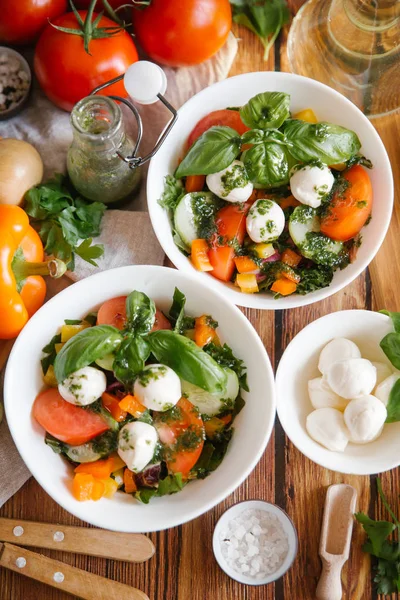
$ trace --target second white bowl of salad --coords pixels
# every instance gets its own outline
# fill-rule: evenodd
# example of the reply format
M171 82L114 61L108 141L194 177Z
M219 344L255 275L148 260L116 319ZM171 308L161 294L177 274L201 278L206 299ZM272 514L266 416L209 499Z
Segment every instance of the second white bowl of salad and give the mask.
M272 368L264 346L253 328L241 312L219 294L191 276L172 269L150 266L131 266L104 272L75 284L54 297L33 316L16 341L8 362L4 385L5 407L9 427L20 454L34 476L51 497L72 514L96 526L125 532L154 531L176 526L202 514L229 495L249 474L260 458L270 438L275 416L275 400Z
M346 286L362 272L374 257L384 239L391 217L393 201L393 183L390 165L384 146L373 126L355 105L334 90L316 81L287 73L262 72L240 75L211 86L190 99L179 111L178 121L150 165L147 187L148 205L154 230L165 252L179 269L198 273L207 284L223 292L225 296L238 305L267 309L281 309L309 304L327 297Z

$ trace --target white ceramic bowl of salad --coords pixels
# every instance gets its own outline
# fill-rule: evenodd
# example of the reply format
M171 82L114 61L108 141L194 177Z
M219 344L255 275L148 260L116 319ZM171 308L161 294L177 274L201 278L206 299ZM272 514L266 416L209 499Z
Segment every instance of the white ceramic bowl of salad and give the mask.
M306 305L323 299L335 293L353 281L370 263L382 243L389 225L393 202L393 183L390 163L384 146L373 126L357 107L335 90L316 81L292 74L276 72L259 72L239 75L211 86L197 94L180 108L178 120L165 142L150 163L147 187L148 206L154 230L164 250L176 267L187 272L195 272L210 286L224 293L225 297L238 305L264 309L281 309ZM275 238L284 225L288 225L290 211L284 214L275 201L267 223L261 213L254 215L255 232L251 235L247 218L247 234L253 239L245 238L244 245L253 241L250 256L261 259L261 263L256 260L256 271L251 271L251 263L245 263L226 269L225 254L211 257L209 251L208 256L215 273L219 272L222 262L222 273L226 275L227 282L220 280L206 272L196 271L189 257L193 249L192 240L198 236L205 237L209 247L230 244L237 253L236 241L232 241L224 225L215 227L215 217L212 231L199 227L194 221L192 211L194 204L190 203L189 210L169 211L158 203L165 188L165 176L174 174L180 161L187 151L188 140L196 125L210 113L230 107L242 107L255 96L266 92L280 92L290 95L290 113L295 116L300 112L310 108L315 114L318 121L324 121L354 131L361 144L360 148L349 137L346 151L341 154L341 142L331 144L337 147L332 155L340 162L347 160L352 153L350 147L370 160L374 166L368 172L372 189L372 218L369 224L361 229L362 243L358 248L358 238L353 235L354 249L351 253L351 262L344 268L335 270L331 284L326 284L331 276L318 272L315 276L296 269L294 274L288 270L290 280L298 282L300 273L302 281L297 286L298 292L291 293L295 286L289 286L279 266L278 279L284 279L285 286L277 289L291 295L274 296L268 289L258 293L245 293L233 282L240 268L242 272L256 277L254 282L245 277L243 281L244 289L252 290L270 286L272 267L268 265L268 277L259 267L267 262L281 260L284 246L277 246ZM228 165L232 158L243 160L247 179L235 185L221 173L207 178L201 189L203 194L210 189L221 198L234 186L232 199L221 202L224 208L228 205L234 210L232 202L246 200L252 191L246 182L249 177L253 183L270 176L254 167L257 173L250 173L258 159L254 156L245 155L236 147L228 158L223 159ZM315 203L315 193L319 194L332 185L332 173L340 177L340 172L325 167L323 171L314 169L313 176L302 171L295 194L301 201L301 209L316 210L302 202ZM207 156L201 147L191 158L187 167L181 169L182 176L187 171L213 173L225 163L219 160L221 137L209 141ZM296 138L297 149L295 158L289 156L286 180L290 176L293 165L312 163L311 156L314 152L307 143L306 156L303 156L304 148L299 149L308 133L304 134L300 124L300 130L294 131L297 124L288 126L286 139L292 140ZM237 126L238 112L231 110L227 121L225 116L216 121L210 121L207 125L226 125ZM263 107L252 106L247 115L248 123L261 123ZM326 221L323 225L319 218L307 229L314 235L322 225L328 232ZM362 211L369 212L363 195L352 204ZM303 231L296 231L298 246L291 246L301 256L300 245L304 245ZM316 266L310 260L309 248L298 268ZM349 235L349 231L341 229L340 233L328 234L337 241ZM343 247L328 240L330 250L342 253ZM248 140L255 146L262 148L262 131L261 137ZM215 213L218 217L219 206L213 195L212 200L206 199L206 205L216 204ZM260 237L268 242L254 253L254 244L258 243ZM275 148L290 147L280 137ZM192 179L191 189L199 189L199 182ZM272 235L266 232L265 225L274 225ZM291 190L286 186L286 195L296 189L290 178ZM174 242L181 244L183 237L186 254ZM330 225L337 224L337 213L334 213ZM353 242L345 241L345 255ZM196 255L201 257L202 245L196 247ZM262 198L268 195L268 189L257 196ZM254 183L256 187L266 188L271 186ZM321 154L318 148L314 157L319 159ZM274 112L273 101L267 109ZM288 121L284 121L281 130L285 130ZM336 197L344 191L333 187L337 190ZM328 159L324 159L325 164L332 164ZM290 257L285 256L285 261L290 263ZM178 238L175 234L178 229L181 234ZM280 124L279 114L275 123ZM238 177L243 174L239 168ZM249 254L247 245L245 252Z
M4 390L6 414L11 433L18 449L29 470L49 495L64 508L79 518L96 526L112 530L130 532L144 532L160 530L176 526L201 515L229 495L250 473L262 455L270 437L275 417L275 402L273 372L266 350L254 329L242 313L219 293L192 276L173 269L151 266L130 266L103 272L81 281L66 289L46 303L32 318L16 340L8 362ZM74 472L69 463L44 442L45 432L32 414L39 415L33 409L35 399L46 387L46 393L57 394L57 380L51 388L44 385L41 365L42 349L60 329L66 319L81 319L110 299L130 294L134 289L142 292L154 301L158 309L168 313L176 286L186 297L185 315L197 316L208 314L220 323L217 332L222 342L231 346L235 355L245 361L250 392L243 391L244 407L235 419L233 435L221 464L205 479L190 481L179 493L152 498L149 504L143 504L130 494L117 491L111 499L103 497L98 501L78 501L73 495ZM62 450L84 443L75 439L66 446L58 442L67 432L60 425L61 421L56 419L47 431L59 436L51 445ZM68 341L64 346L64 352L56 347L62 370L70 360L77 361L85 354L82 349L69 355L67 351ZM78 402L61 400L64 408L98 417L88 406L83 410L83 395ZM120 456L135 470L135 460L143 461L143 453L135 459L129 453L131 448L125 448ZM77 397L85 393L80 384L68 388ZM96 369L97 375L94 385L98 385L104 372ZM158 412L164 421L170 407L164 406L165 412ZM112 371L107 371L107 386L113 379ZM176 353L183 365L186 359L183 354ZM86 328L81 334L93 333L94 328ZM99 348L100 340L91 348ZM25 374L21 378L21 364ZM176 401L169 396L168 402ZM73 435L82 433L74 430ZM136 473L135 480L140 488ZM119 335L116 329L112 335Z
M387 372L381 377L396 375L396 369L380 347L381 340L388 334L394 332L392 320L387 316L376 312L363 310L348 310L335 312L320 318L309 324L296 335L285 350L278 367L276 375L277 407L278 416L287 436L300 451L311 460L325 468L342 473L360 475L369 475L386 471L400 466L400 421L385 423L381 434L375 440L368 443L349 443L343 451L331 451L310 437L306 427L307 418L313 410L308 393L308 381L321 375L318 368L320 353L327 343L336 338L345 338L356 344L360 351L362 358L386 366ZM376 389L370 393L377 396Z

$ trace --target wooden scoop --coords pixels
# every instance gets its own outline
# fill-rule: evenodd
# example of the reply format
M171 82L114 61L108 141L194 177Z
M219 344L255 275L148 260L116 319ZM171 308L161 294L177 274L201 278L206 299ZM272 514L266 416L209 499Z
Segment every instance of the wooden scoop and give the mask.
M326 496L319 551L323 567L316 593L317 600L341 600L342 596L341 572L344 564L348 559L353 525L353 516L355 511L357 496L357 492L352 486L345 484L338 484L329 486Z

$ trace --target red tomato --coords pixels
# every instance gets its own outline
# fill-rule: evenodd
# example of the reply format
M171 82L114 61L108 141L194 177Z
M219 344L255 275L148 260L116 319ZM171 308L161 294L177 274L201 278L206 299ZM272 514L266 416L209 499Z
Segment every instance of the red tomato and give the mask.
M358 234L371 214L372 206L373 194L371 182L368 174L364 168L359 165L355 165L342 175L350 184L345 190L334 195L327 215L321 219L321 232L334 240L345 241L352 239Z
M189 147L206 131L213 126L225 126L230 127L235 130L241 135L250 129L242 122L239 111L226 109L211 112L197 123L188 138L187 146Z
M166 414L163 415L163 421L156 423L160 438L163 444L168 446L166 462L168 469L171 473L181 473L183 478L187 478L188 474L200 457L204 444L204 424L197 410L191 402L183 396L176 405L179 409L177 418L171 417L166 420ZM184 449L185 441L185 435L189 432L188 439L188 449ZM181 441L182 449L176 449L176 444ZM192 436L199 439L193 441Z
M61 441L71 445L81 445L110 429L100 415L76 406L65 401L56 388L49 388L39 394L36 398L33 407L33 416L44 429L50 434Z
M121 330L126 326L126 296L120 296L106 301L100 308L98 312L97 321L97 325L104 324L112 325ZM156 309L155 320L152 331L163 329L172 329L171 324L161 311Z
M236 239L239 244L243 244L244 239L246 232L246 216L251 204L250 202L246 202L242 207L235 204L226 205L219 211L216 218L217 232L216 239L209 251L208 256L213 269L210 273L214 277L223 281L230 281L233 275L235 268L234 258L235 254L234 248L227 244L219 244L218 239L221 235L227 242Z
M152 0L151 4L144 8L134 8L132 14L134 32L140 44L148 55L154 60L162 64L172 66L189 66L203 62L215 54L224 44L231 28L232 20L231 8L228 0Z
M18 2L10 0L0 0L0 42L3 43L20 45L30 43L36 40L48 22L48 19L53 19L65 13L67 9L67 0L18 0Z
M90 55L84 50L84 41L81 36L62 32L48 24L41 36L36 47L34 59L34 67L35 73L43 90L49 99L60 108L70 111L77 102L90 94L94 88L124 73L130 65L138 60L138 54L132 38L127 32L123 30L110 38L92 39L89 45ZM79 28L76 18L72 12L67 13L53 21L54 25L75 29ZM123 97L127 96L122 80L101 92L106 95L118 95ZM106 17L101 17L98 27L116 27L115 22ZM80 16L85 19L87 11L79 11Z

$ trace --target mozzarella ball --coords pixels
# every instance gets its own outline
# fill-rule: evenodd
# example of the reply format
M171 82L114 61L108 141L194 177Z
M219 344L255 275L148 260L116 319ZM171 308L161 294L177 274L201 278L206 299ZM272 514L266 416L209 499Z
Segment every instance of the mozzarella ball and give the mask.
M344 398L349 400L360 396L369 395L374 388L376 383L376 369L369 360L358 358L353 358L333 363L328 369L324 375L329 386L335 393Z
M318 409L309 414L306 421L306 429L311 438L323 446L332 451L343 452L349 442L348 432L344 422L343 414L339 411L333 408L328 407Z
M86 406L91 404L97 400L103 393L106 390L107 384L106 376L103 371L90 366L86 366L69 375L67 379L65 379L63 383L58 385L58 390L60 394L67 402L80 406Z
M161 364L153 364L145 367L143 371L138 376L134 384L134 394L143 405L152 410L163 412L170 409L175 406L182 396L180 379L176 373L169 367Z
M252 193L253 189L253 185L249 180L244 164L240 160L235 160L228 167L216 173L207 175L206 182L209 189L216 195L226 201L237 203L242 203L248 200Z
M118 439L118 454L130 470L137 473L142 471L152 459L154 454L158 439L158 435L156 429L152 425L138 421L127 423L120 431Z
M294 172L290 178L290 186L291 192L296 199L303 204L316 208L320 206L323 198L331 191L334 181L334 177L330 169L326 166L313 166L307 165Z
M372 441L380 435L387 416L387 412L383 403L372 395L365 395L350 401L344 412L344 420L350 434L350 441L354 443L361 444L367 443Z
M252 206L249 211L246 221L246 226L248 235L255 243L266 242L270 242L277 239L281 234L285 226L285 219L284 212L277 203L269 199L258 199Z
M400 374L396 373L393 373L376 386L375 391L375 396L386 406L387 406L392 388L400 377Z
M343 411L347 405L348 401L342 398L332 391L323 377L318 377L308 381L308 388L309 396L312 406L316 409L330 407Z
M320 354L318 366L319 370L323 375L334 362L340 361L352 358L361 358L361 353L355 343L345 338L334 338L324 347Z
M375 389L381 383L393 373L392 369L385 363L372 361L373 366L374 365L377 370L377 378L376 385ZM375 393L375 391L373 395L377 395Z

